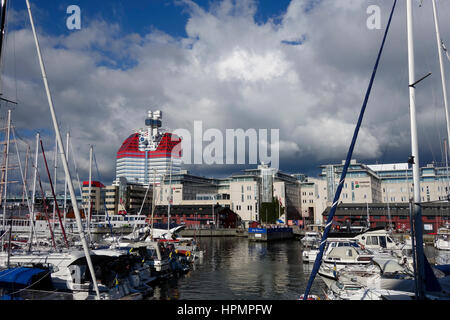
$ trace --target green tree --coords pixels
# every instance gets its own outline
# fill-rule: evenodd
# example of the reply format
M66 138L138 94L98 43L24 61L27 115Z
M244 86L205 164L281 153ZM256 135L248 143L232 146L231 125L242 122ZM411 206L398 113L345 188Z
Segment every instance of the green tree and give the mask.
M279 200L274 197L273 197L271 202L265 202L261 204L260 218L262 223L273 224L275 224L277 219L284 214L284 212L285 208L281 206L279 206ZM279 214L279 208L281 207L281 211Z

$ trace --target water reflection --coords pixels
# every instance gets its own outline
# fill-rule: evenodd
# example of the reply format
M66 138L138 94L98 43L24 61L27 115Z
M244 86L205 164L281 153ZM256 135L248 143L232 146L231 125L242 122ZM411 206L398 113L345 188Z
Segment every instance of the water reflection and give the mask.
M154 295L154 299L203 299L207 300L216 299L230 300L235 299L248 299L295 300L304 292L310 273L310 267L302 263L301 247L299 241L286 241L265 243L251 242L244 238L200 238L200 244L205 251L203 259L195 264L193 269L187 275L171 279L157 286ZM323 290L327 287L318 276L310 293L322 296Z

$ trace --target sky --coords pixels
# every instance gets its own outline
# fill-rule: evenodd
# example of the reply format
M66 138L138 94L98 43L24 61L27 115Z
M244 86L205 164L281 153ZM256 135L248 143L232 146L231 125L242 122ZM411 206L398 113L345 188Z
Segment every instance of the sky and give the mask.
M93 145L99 171L94 168L94 177L109 185L115 177L115 155L121 144L136 128L142 127L148 110L162 110L164 126L170 129L185 128L192 131L194 121L203 121L204 129L279 129L280 170L317 176L321 164L340 163L346 155L385 29L393 0L239 0L146 0L72 1L32 0L31 5L62 135L70 131L75 157L81 180L87 180L89 145ZM410 135L405 1L399 1L395 12L353 157L366 164L405 162L411 153ZM28 144L34 151L34 134L41 132L49 161L53 163L54 133L24 0L10 0L7 41L2 57L2 96L18 102L17 106L1 104L0 111L3 124L7 108L13 108L13 121L20 139L20 153L24 153ZM447 135L431 2L413 0L416 71L417 78L431 71L433 75L417 86L416 99L421 164L443 161L443 139ZM256 165L190 165L185 168L197 175L222 177ZM437 0L441 37L450 48L450 20L443 18L450 14L450 1ZM66 25L68 5L78 5L81 10L81 30L69 30ZM381 29L369 29L367 9L371 4L380 7ZM446 75L449 79L450 61L445 60ZM60 167L57 181L62 182L63 175Z

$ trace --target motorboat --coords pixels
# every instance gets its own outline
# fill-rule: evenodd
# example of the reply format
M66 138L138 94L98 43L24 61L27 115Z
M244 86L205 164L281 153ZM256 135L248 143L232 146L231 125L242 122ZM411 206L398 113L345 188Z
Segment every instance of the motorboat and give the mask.
M438 231L435 237L434 243L434 247L439 250L444 250L449 251L450 249L450 225L446 225L443 227L438 229Z
M322 236L320 232L319 232L310 231L306 232L304 237L300 240L303 247L306 248L318 248L319 244L320 246L320 241Z
M140 258L141 260L146 262L150 267L152 273L158 277L163 277L167 276L170 270L169 265L169 259L170 251L165 247L163 243L156 241L137 241L139 242L131 241L122 241L120 242L111 244L111 248L123 250L132 253Z
M356 282L350 281L342 281L340 280L333 283L330 287L326 296L327 300L384 300L384 297L388 296L395 297L393 296L410 297L412 300L414 297L414 293L409 292L405 292L393 290L377 289L368 288Z
M345 239L338 240L333 240L327 243L320 268L318 273L329 287L332 282L337 281L337 272L347 266L351 265L362 266L370 264L374 256L373 253L366 249L361 248L359 244L356 241Z
M192 238L186 238L178 237L173 240L161 239L158 241L168 244L173 244L177 254L185 256L188 261L193 262L199 259L203 258L204 250L201 250L197 242Z
M337 279L341 280L345 279L357 282L367 287L378 289L394 290L401 291L414 292L415 287L414 274L413 270L409 268L408 263L400 264L394 257L390 260L380 259L374 257L371 264L359 268L359 270L355 270L353 266L349 266L342 269L338 272Z
M405 244L402 244L392 238L391 233L383 228L377 228L375 229L370 229L356 236L355 239L357 239L362 246L373 251L395 251L400 252L405 246Z
M322 260L324 260L327 255L331 252L331 250L337 247L354 247L361 248L357 240L352 238L332 238L328 238L326 243ZM319 252L319 247L303 250L302 254L303 262L310 263L314 263Z

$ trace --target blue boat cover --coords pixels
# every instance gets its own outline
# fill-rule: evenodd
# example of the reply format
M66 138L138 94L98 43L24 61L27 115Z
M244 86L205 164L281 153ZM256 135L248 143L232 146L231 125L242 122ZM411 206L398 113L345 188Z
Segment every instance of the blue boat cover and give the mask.
M7 295L7 294L2 296L1 295L0 300L24 300L24 299L20 297L16 297L11 295Z
M443 272L446 276L449 275L450 275L450 265L446 264L448 265L439 265L433 266L437 269Z
M32 284L33 277L38 274L47 273L47 270L39 268L16 267L18 268L11 268L0 271L0 285L28 286Z

